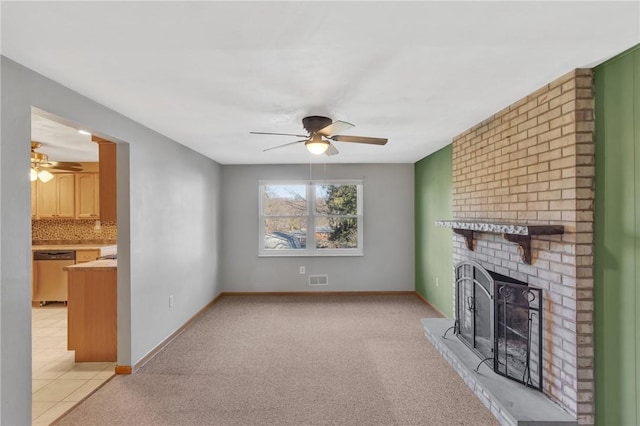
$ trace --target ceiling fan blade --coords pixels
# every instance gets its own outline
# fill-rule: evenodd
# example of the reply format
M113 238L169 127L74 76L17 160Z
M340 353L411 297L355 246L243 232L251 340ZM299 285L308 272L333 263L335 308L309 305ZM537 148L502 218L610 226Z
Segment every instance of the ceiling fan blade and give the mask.
M50 167L51 169L60 170L77 172L81 172L83 169L80 167L75 167L59 165L60 166L54 166Z
M295 144L305 142L309 139L303 139L305 140L294 141L296 142L291 142L286 144L280 145L273 147L268 148L263 150L263 152L284 147Z
M345 131L355 126L353 124L342 121L334 121L333 123L321 129L317 133L325 136L329 136Z
M305 138L309 136L307 135L291 134L285 133L281 133L261 132L250 132L250 134L270 135L288 136L305 137Z
M82 167L82 164L77 162L57 162L53 161L55 162L48 162L56 166L63 166L78 167Z
M353 136L337 135L329 138L334 141L359 143L379 145L385 145L388 141L388 139L384 138L365 137L359 136Z
M338 154L339 152L337 149L333 144L329 143L329 146L325 152L326 155L328 156L332 156Z
M38 164L39 167L48 168L61 168L63 167L68 168L72 168L81 170L82 169L82 165L81 163L73 162L54 162L48 161L46 162L42 162Z

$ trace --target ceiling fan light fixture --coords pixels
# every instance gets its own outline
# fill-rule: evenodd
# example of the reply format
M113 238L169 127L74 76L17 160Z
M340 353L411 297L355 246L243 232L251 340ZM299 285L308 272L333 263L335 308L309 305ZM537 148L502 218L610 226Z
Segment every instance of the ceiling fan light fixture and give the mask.
M41 182L46 183L50 181L50 180L54 178L54 175L46 170L40 170L40 171L36 168L32 167L30 170L30 179L31 181L35 181L39 179Z
M46 183L50 181L50 180L54 178L54 175L47 171L47 170L43 170L38 172L38 179L44 183Z
M320 135L313 135L311 139L305 143L305 145L309 151L313 154L318 155L325 153L329 147L329 142L325 140L324 141Z

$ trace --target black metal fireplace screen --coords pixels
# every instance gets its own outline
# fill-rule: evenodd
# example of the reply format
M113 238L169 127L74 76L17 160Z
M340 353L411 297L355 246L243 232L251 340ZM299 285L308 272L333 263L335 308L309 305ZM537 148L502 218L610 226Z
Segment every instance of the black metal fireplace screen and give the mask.
M456 321L455 334L482 359L478 368L484 363L492 362L494 371L499 374L538 390L542 390L542 323L541 314L542 290L530 287L526 283L503 275L488 271L479 264L472 261L463 261L456 266Z

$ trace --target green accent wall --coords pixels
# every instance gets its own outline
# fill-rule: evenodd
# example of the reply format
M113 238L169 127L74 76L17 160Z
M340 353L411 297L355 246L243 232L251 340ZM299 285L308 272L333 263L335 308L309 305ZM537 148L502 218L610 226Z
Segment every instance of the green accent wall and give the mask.
M596 145L595 150L596 161L594 234L595 242L594 323L596 425L640 425L640 283L639 265L640 261L640 45L594 68L595 86Z
M452 171L452 144L415 163L415 239L416 291L425 298L442 313L453 318L453 258L452 249L453 239L451 230L434 226L436 220L452 219L452 198L453 194Z

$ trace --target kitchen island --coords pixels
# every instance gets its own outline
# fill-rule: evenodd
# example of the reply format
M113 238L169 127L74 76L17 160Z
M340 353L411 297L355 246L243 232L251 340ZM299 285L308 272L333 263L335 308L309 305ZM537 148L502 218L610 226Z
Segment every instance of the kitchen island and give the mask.
M68 266L64 268L68 274L68 350L75 350L75 362L113 362L117 360L117 259L103 259Z
M99 251L99 256L114 254L117 252L117 244L109 243L94 243L80 242L76 243L62 242L51 242L47 243L41 242L34 242L32 245L32 251L41 250L94 250Z
M67 302L67 273L63 267L79 263L93 261L103 256L109 256L117 254L117 246L114 241L103 240L99 241L73 241L69 240L63 241L58 240L54 241L32 241L32 271L31 294L34 307L39 303L41 307L50 302Z
M64 242L59 242L53 241L48 243L42 242L36 242L32 243L32 252L41 251L62 251L71 250L75 251L76 259L76 263L80 263L95 260L100 257L109 255L113 255L117 253L117 244L113 243L97 242L72 242L68 241Z

